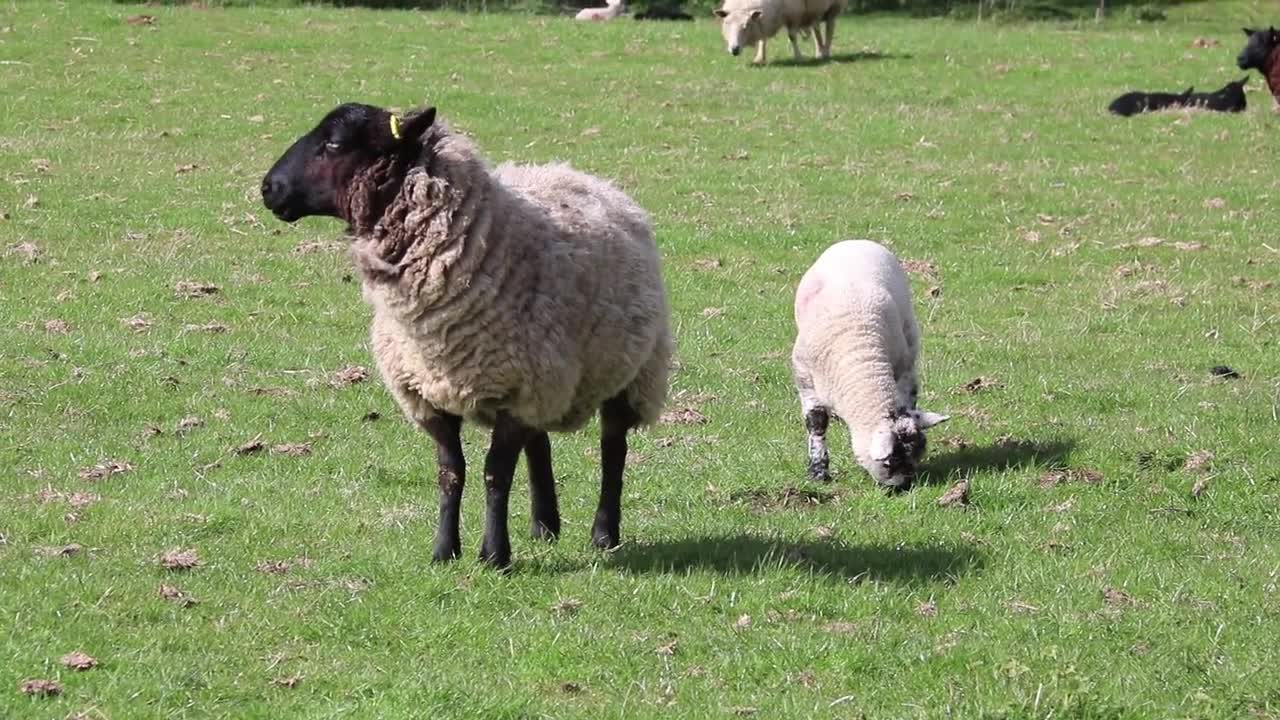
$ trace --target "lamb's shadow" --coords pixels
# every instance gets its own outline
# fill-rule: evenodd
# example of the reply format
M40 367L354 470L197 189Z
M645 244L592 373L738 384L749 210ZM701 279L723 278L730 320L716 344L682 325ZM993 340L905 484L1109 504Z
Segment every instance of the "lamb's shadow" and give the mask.
M1044 441L1035 441L1018 439L1001 441L988 446L972 446L948 451L932 452L927 456L916 479L916 484L925 485L943 483L958 475L968 475L976 472L993 470L997 471L1026 465L1041 466L1060 466L1075 444L1074 440L1060 438Z
M609 565L630 573L682 573L693 570L706 570L726 574L748 574L771 568L788 566L845 581L857 579L912 584L953 578L983 566L983 558L970 548L941 545L848 545L838 541L822 542L796 542L766 538L750 534L689 538L678 540L626 543L611 555Z
M882 53L874 51L858 51L860 52L834 53L827 59L812 57L805 57L798 60L793 57L779 60L768 63L765 67L810 67L832 63L837 64L844 64L878 60L911 59L913 55L907 54Z

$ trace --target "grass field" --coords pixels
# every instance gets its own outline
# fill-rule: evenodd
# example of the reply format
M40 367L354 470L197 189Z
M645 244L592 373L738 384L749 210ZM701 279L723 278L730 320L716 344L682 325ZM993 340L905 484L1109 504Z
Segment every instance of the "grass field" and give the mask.
M1280 515L1280 400L1277 118L1256 76L1246 114L1164 113L1121 121L1102 111L1124 89L1216 88L1233 77L1241 24L1269 22L1268 5L1181 5L1163 25L1002 25L886 18L842 20L831 64L751 66L724 53L713 23L575 25L564 19L313 9L204 9L10 2L0 9L0 672L0 717L859 718L1280 718ZM364 307L333 220L282 225L260 206L258 183L279 152L344 99L402 108L430 103L496 160L563 161L614 178L654 215L680 346L671 407L707 422L661 424L636 436L624 499L623 548L603 556L586 542L598 487L595 430L553 438L566 532L554 547L514 536L515 572L503 577L476 563L483 493L472 482L464 508L464 559L447 567L428 563L435 518L434 453L428 439L402 421L376 377L349 384L348 366L371 367ZM794 282L827 243L846 237L875 237L911 262L924 341L922 405L954 416L932 434L926 474L913 492L888 498L853 464L842 429L833 432L836 482L818 487L805 481L805 438L787 367ZM940 507L936 501L959 478L971 481L971 507ZM58 697L26 696L18 686L29 678L61 681ZM198 567L166 570L164 553L194 550ZM79 673L60 661L78 650L99 665ZM474 468L485 439L473 427L465 439ZM527 526L527 503L513 501L513 528ZM1220 363L1240 371L1239 380L1210 377ZM788 57L783 36L769 47L775 61Z

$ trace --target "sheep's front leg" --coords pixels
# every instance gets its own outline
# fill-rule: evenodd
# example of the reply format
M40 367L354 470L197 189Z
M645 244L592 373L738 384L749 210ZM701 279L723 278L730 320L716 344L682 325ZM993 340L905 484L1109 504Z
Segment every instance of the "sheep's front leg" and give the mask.
M797 34L795 29L788 27L787 31L789 39L793 52L795 60L799 61L804 59L798 46Z
M627 434L639 419L635 411L626 400L622 393L604 403L601 409L601 461L602 471L601 492L591 534L593 545L606 550L620 545L621 496L626 457L628 451Z
M753 61L754 64L763 64L766 60L766 41L762 39L757 42L757 51Z
M500 413L492 431L490 447L485 459L486 517L484 535L479 556L481 560L498 568L509 568L511 554L508 528L509 498L514 472L521 451L528 439L531 431L505 413Z
M824 41L820 55L822 59L830 59L834 29L836 22L836 15L832 13L825 21L826 29L824 35Z
M831 478L829 472L829 456L826 439L830 416L827 408L821 405L815 404L804 409L805 424L808 435L808 474L811 480L822 482L829 482Z
M815 47L815 57L823 57L823 48L825 47L823 43L823 37L820 31L820 26L816 23L812 28Z
M561 525L551 461L551 449L547 432L534 432L527 441L524 449L529 474L531 509L531 535L535 538L555 540L560 533Z
M439 520L433 553L433 560L440 562L456 559L461 553L460 530L460 508L465 478L465 464L460 435L462 417L446 414L436 414L421 422L422 427L435 440L437 448L438 480L440 494L439 505Z

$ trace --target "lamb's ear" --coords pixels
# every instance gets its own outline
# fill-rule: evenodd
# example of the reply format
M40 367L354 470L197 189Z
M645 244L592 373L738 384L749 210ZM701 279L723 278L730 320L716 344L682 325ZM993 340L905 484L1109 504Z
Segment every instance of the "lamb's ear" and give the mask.
M722 19L726 17L728 13L723 9L717 9L712 12L715 16Z
M401 141L417 141L425 131L433 125L436 117L436 108L428 107L403 119L397 120L393 115L392 122L393 132Z
M914 414L917 427L922 430L938 425L950 419L950 416L928 411L915 411Z
M892 455L894 443L894 437L892 432L886 429L883 429L874 431L869 445L868 452L872 460L877 461L883 461L887 459Z
M1243 32L1248 36L1251 36L1254 32L1255 31L1249 28L1242 28Z
M762 10L755 10L751 12L750 17L752 19L759 19L762 15Z

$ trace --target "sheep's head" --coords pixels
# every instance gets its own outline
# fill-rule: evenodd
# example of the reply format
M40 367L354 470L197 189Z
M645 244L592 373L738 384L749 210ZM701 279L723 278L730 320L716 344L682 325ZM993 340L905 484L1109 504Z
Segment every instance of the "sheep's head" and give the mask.
M758 9L745 9L727 10L722 8L714 11L715 15L721 20L722 30L722 35L726 43L728 51L735 56L739 55L743 48L764 39L763 29L761 23L762 11Z
M1243 32L1248 37L1246 45L1237 58L1238 67L1243 70L1255 69L1262 73L1266 74L1268 60L1274 49L1280 45L1280 33L1273 26L1263 30L1255 30L1248 28L1243 28Z
M350 103L340 105L328 113L316 127L293 143L264 177L261 188L264 204L280 219L290 223L310 215L339 217L351 221L345 214L346 197L356 176L380 162L403 160L406 164L417 158L421 149L421 136L435 121L435 108L429 108L400 119L388 111L374 106Z
M866 468L880 486L893 490L906 490L910 488L926 448L925 430L950 418L941 414L913 409L901 409L895 411L873 431L868 449L869 463Z

